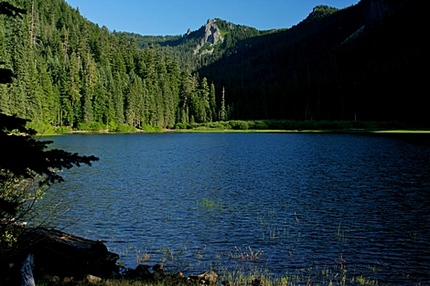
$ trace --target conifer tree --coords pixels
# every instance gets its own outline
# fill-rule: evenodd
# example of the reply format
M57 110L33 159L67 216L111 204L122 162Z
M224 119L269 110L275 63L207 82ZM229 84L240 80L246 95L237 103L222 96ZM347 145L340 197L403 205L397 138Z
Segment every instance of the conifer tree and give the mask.
M207 79L206 77L203 77L201 81L200 93L201 99L200 107L201 111L201 122L205 123L210 121L211 114L210 109L210 88L208 84Z
M216 97L215 86L212 82L210 86L209 101L209 114L210 118L209 118L211 122L216 121L217 121L217 110Z
M225 100L225 89L223 86L222 93L221 101L220 114L220 120L223 121L227 120L227 114Z
M117 74L116 73L114 79L113 77L112 86L112 110L113 114L112 121L116 123L114 124L117 126L123 124L125 124L124 109L124 100L123 91L121 87L120 86L120 82L117 78Z

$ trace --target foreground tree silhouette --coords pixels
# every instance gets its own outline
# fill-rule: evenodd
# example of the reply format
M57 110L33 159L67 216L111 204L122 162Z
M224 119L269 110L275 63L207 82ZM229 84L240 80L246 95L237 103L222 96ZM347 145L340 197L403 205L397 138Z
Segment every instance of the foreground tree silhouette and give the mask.
M40 198L52 184L63 181L63 177L59 173L59 171L83 164L90 165L99 158L92 156L84 156L57 149L48 149L52 141L39 141L34 138L35 131L26 127L28 120L5 114L0 111L0 260L5 259L19 250L20 246L15 244L21 228L17 227L21 219L32 210L35 201ZM12 17L21 16L25 11L6 2L0 2L0 14ZM14 80L13 72L5 68L0 68L0 84L8 84Z

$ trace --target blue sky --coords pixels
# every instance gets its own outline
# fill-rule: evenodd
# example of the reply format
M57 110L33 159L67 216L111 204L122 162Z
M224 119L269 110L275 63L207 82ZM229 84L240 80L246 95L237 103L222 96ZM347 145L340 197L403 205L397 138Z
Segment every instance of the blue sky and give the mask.
M132 32L144 35L178 35L186 33L187 29L196 30L206 23L207 19L220 18L236 24L246 25L262 30L274 28L288 28L303 21L316 5L326 5L338 8L344 8L358 3L360 0L65 0L71 7L78 8L81 14L90 21L106 27L111 31L121 31Z

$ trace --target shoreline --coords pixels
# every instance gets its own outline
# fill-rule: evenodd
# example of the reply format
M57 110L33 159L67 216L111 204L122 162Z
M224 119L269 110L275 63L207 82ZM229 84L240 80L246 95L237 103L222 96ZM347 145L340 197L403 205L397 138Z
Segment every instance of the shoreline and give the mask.
M107 129L101 130L72 130L71 132L59 133L45 133L35 135L37 136L55 136L75 134L108 134L112 135L123 134L150 134L173 133L320 133L355 134L430 134L430 130L416 129L394 129L390 130L386 129L377 129L373 130L359 129L291 129L228 129L204 128L186 129L169 129L165 128L157 131L148 131L137 129L131 132L112 131Z
M319 121L305 120L301 121L297 120L232 120L228 121L222 121L202 123L177 123L171 127L163 127L143 125L138 128L124 125L110 128L100 123L96 126L102 129L75 129L70 126L66 126L54 127L45 125L43 129L36 130L39 136L44 136L68 134L112 134L161 133L363 133L402 134L406 133L411 134L430 134L430 126L409 123L397 122L349 121Z

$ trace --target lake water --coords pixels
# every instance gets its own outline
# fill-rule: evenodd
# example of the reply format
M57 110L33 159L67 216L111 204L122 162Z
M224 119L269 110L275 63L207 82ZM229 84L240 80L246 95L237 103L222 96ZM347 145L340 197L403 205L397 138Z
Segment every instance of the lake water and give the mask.
M55 185L40 204L40 214L50 225L71 233L93 239L103 239L110 250L121 255L120 261L133 268L139 263L152 265L162 261L174 271L182 270L187 274L213 269L217 271L238 269L267 269L276 276L288 274L309 275L313 280L324 279L324 273L345 266L349 275L360 275L386 283L430 283L430 137L426 135L411 135L295 133L164 133L160 134L88 135L70 135L47 138L56 141L52 146L87 155L94 154L101 159L90 167L74 168L63 173L68 182Z

